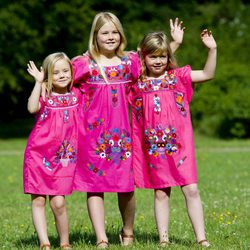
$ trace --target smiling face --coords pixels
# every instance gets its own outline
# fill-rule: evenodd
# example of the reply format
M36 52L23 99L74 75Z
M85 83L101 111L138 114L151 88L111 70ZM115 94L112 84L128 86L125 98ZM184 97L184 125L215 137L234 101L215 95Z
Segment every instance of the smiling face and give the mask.
M147 70L147 76L157 78L163 75L167 67L168 61L168 59L167 52L163 52L159 54L149 54L145 56L145 63Z
M120 36L119 32L115 26L112 22L107 22L100 28L97 34L97 42L99 49L100 53L106 55L115 54L116 49L119 47L121 39Z
M53 78L52 76L53 91L60 94L60 93L64 93L68 92L68 86L71 82L72 77L71 70L70 66L68 61L64 59L59 59L59 60L55 62L53 70Z

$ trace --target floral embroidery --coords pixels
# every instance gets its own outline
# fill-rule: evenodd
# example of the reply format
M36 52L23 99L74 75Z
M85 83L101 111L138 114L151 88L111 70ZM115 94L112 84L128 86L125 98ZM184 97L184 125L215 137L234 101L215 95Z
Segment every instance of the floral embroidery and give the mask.
M134 107L136 111L135 116L136 114L136 120L139 121L142 116L142 98L135 98L134 101Z
M87 130L91 130L92 131L96 128L102 125L104 121L104 118L98 118L96 121L90 124L88 124L88 126Z
M69 120L69 115L68 110L65 110L63 111L64 115L64 123L68 122Z
M118 97L117 90L116 86L111 86L111 90L112 100L113 107L116 107L118 102Z
M111 131L105 130L100 136L100 137L97 143L96 154L100 156L100 158L108 160L108 161L113 160L116 162L120 160L125 160L131 156L131 140L129 132L123 129L124 130L120 130L117 128L115 128Z
M159 96L155 94L153 100L154 98L154 109L155 113L159 114L161 112L161 108L160 97Z
M43 163L48 170L51 171L54 169L52 168L50 162L46 160L45 156L43 159Z
M95 91L96 91L96 87L90 86L86 91L86 92L84 96L84 110L86 110L90 105L94 97Z
M184 116L186 116L187 113L184 107L184 104L183 95L184 97L183 93L179 92L176 92L174 93L175 97L176 105L177 105L179 112L182 112L180 113Z
M122 57L121 60L121 64L116 66L108 66L102 67L103 72L106 76L108 81L112 82L116 81L120 81L127 80L131 78L131 62L129 58L127 57ZM94 60L92 60L89 66L90 72L90 82L103 81L104 81L103 77L100 72L99 68L97 64Z
M179 161L176 165L177 168L181 165L183 164L184 160L186 160L187 156L185 156L180 160Z
M155 128L149 128L145 130L145 144L149 155L153 155L155 157L165 157L165 155L172 156L172 154L176 152L181 148L181 144L177 141L177 136L175 128L170 126L164 128L159 125Z
M55 107L68 107L76 104L77 102L77 97L75 97L73 92L71 92L71 93L63 95L53 95L53 94L49 97L48 102L48 106Z
M169 71L165 73L165 77L162 79L153 79L142 81L138 81L137 86L142 92L154 91L163 90L174 90L176 87L177 80L175 75L175 71L173 70L169 70Z
M92 171L99 176L106 176L106 174L103 170L99 169L92 164L88 163L86 164L89 170Z
M41 113L40 119L41 121L45 120L48 116L49 111L47 111L49 110L45 107L42 114Z
M76 151L72 145L66 140L63 141L63 142L56 153L56 157L54 161L56 163L61 163L63 167L67 167L69 162L73 162L72 163L76 162Z

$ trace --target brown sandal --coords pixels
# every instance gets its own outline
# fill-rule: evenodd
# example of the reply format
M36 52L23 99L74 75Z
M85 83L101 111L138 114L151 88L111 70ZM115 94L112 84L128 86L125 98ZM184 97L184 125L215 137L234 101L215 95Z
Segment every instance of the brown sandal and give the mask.
M64 250L72 250L72 246L69 244L68 243L60 245L60 248Z
M105 249L109 247L109 243L106 241L102 240L96 244L97 249L98 248Z
M207 248L211 246L209 242L207 241L209 240L204 239L200 241L199 240L198 245L200 245L202 247ZM205 243L207 244L202 244Z
M41 244L40 247L40 249L46 250L50 250L51 249L51 245L49 244Z
M122 229L119 235L120 242L122 246L128 246L133 244L133 242L134 236L132 235L126 235L123 230L124 229Z

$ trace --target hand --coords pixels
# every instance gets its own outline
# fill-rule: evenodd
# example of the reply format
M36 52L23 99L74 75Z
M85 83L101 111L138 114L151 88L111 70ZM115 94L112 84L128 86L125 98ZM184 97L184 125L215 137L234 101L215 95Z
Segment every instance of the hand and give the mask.
M174 23L172 19L170 19L170 23L171 35L173 39L176 43L181 44L183 39L184 31L185 27L182 27L182 23L184 22L180 21L180 23L178 18L175 18L175 19Z
M210 49L214 49L217 48L217 45L215 40L213 36L211 31L209 31L206 29L204 29L201 33L201 39L203 43L206 47Z
M33 76L36 81L42 83L44 80L44 70L43 70L41 66L40 68L40 72L37 68L34 62L32 61L28 61L30 62L26 65L28 66L27 70L30 75Z

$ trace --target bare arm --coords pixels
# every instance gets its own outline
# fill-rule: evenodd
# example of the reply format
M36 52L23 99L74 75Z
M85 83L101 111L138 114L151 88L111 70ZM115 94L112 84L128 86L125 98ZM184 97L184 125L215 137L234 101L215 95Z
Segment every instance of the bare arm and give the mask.
M203 70L192 70L191 72L191 76L192 82L201 82L212 79L214 77L215 73L217 56L217 45L215 40L213 37L212 33L206 29L202 31L201 35L201 39L204 45L209 49L207 59L204 67Z
M171 49L174 54L175 52L178 48L182 42L183 40L184 31L185 27L182 27L182 21L179 22L179 19L177 18L176 17L174 23L172 19L170 19L170 24L171 36L173 40L170 44Z
M40 105L39 101L41 93L44 76L43 70L39 71L33 61L29 61L27 70L30 75L33 76L36 82L31 94L28 100L28 104L27 107L29 112L31 113L35 113L39 111L40 109Z

